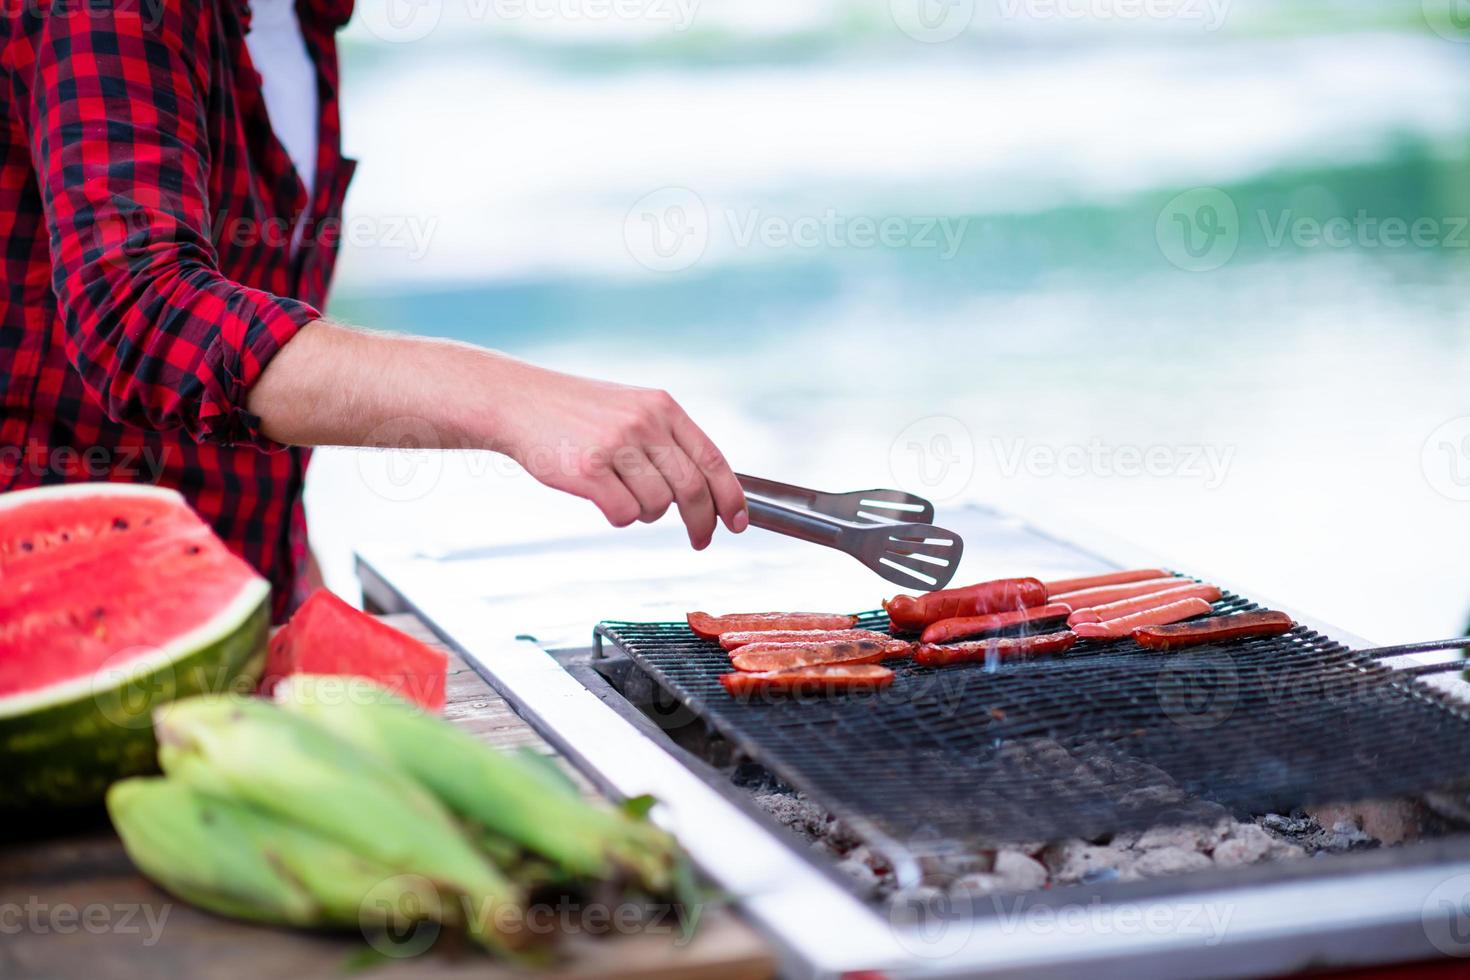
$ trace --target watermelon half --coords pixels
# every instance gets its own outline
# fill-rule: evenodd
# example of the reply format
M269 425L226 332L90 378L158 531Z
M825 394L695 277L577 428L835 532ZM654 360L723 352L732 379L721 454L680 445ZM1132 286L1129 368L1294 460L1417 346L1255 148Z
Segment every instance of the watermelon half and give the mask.
M85 805L99 803L112 780L157 768L150 712L156 704L199 692L251 691L263 664L269 620L269 584L228 550L176 492L151 486L95 483L40 488L0 495L0 751L5 775L0 781L0 812Z

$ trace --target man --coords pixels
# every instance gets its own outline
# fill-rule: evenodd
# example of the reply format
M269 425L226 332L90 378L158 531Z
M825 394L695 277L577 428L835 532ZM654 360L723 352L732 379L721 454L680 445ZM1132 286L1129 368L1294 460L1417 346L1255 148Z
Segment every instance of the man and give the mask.
M4 136L0 172L0 225L6 288L0 311L0 490L77 480L153 480L179 489L228 544L273 581L277 620L289 613L311 579L301 495L310 445L372 445L373 433L406 416L429 424L443 445L505 452L546 485L593 501L614 526L656 519L676 502L695 549L708 545L718 517L735 533L747 526L743 492L718 450L666 393L563 375L465 344L365 333L328 322L320 314L335 261L341 204L355 163L340 156L336 32L350 18L348 0L217 0L10 0L3 20Z

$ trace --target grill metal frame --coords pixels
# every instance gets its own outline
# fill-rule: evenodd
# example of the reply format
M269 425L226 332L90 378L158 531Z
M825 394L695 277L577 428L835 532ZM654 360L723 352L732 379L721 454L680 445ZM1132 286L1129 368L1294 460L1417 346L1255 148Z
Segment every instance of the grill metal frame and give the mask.
M1131 642L1081 642L1064 656L999 664L926 668L907 660L889 661L897 675L891 689L873 695L735 700L717 682L732 667L717 643L696 637L684 623L605 622L596 628L597 650L610 643L735 746L808 795L886 853L920 855L1008 841L1082 837L1209 818L1221 811L1199 801L1213 801L1239 816L1335 801L1418 794L1470 774L1470 713L1465 704L1417 680L1419 675L1455 669L1454 663L1394 669L1302 625L1285 635L1159 654ZM1229 592L1214 606L1217 614L1260 607ZM863 613L858 626L885 630L886 615Z

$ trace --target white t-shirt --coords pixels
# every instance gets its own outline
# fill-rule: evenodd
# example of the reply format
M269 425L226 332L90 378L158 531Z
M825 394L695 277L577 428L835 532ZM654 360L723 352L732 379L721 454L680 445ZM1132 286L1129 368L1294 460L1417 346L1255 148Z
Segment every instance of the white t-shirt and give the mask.
M273 131L286 150L305 187L309 201L313 194L316 173L319 109L316 72L308 54L293 0L253 0L250 29L245 40L252 62L262 78L262 92ZM303 224L299 221L293 235L292 251L299 245Z

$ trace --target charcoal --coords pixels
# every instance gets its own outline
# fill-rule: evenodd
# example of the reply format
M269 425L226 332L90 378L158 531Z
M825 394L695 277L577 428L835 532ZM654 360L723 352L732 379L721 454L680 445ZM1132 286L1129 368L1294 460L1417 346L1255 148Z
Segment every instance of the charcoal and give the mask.
M1099 868L1084 874L1080 880L1085 884L1093 884L1117 880L1122 876L1116 867L1108 867L1106 868Z
M839 871L852 881L858 893L864 897L871 897L877 892L880 886L880 876L865 862L850 856L838 862L837 867Z
M1164 826L1152 828L1139 834L1132 845L1134 849L1143 850L1170 847L1202 852L1211 850L1219 841L1225 830L1219 826L1185 825L1183 826Z
M1003 881L1006 890L1017 891L1029 891L1044 887L1048 877L1046 868L1038 861L1017 850L1002 850L996 855L994 865L994 875Z
M1211 861L1208 856L1195 850L1172 846L1153 849L1140 854L1131 867L1140 877L1154 877L1203 870L1211 867ZM1123 867L1122 871L1126 874L1128 867Z
M1345 804L1322 805L1308 808L1312 815L1322 826L1333 826L1345 822L1351 823L1369 837L1387 844L1395 844L1416 839L1420 836L1423 822L1421 808L1407 800L1376 800Z
M1104 869L1116 871L1124 860L1124 850L1119 847L1096 845L1080 839L1072 839L1049 846L1043 854L1045 867L1050 871L1053 881L1064 884L1075 883L1088 875Z
M1315 820L1299 812L1291 816L1274 813L1266 814L1260 818L1260 824L1266 829L1283 835L1294 836L1306 835L1315 829Z
M1215 847L1213 853L1214 862L1221 866L1236 866L1254 863L1265 858L1271 853L1274 841L1264 829L1252 824L1237 825L1227 838Z
M1343 820L1335 824L1327 831L1327 835L1322 842L1320 849L1331 852L1338 852L1370 848L1378 846L1379 842L1364 832L1351 821Z

